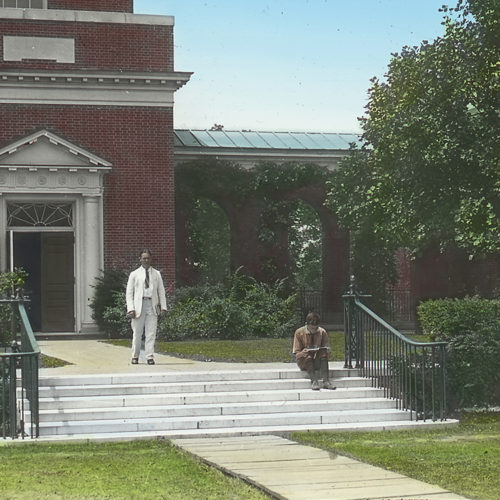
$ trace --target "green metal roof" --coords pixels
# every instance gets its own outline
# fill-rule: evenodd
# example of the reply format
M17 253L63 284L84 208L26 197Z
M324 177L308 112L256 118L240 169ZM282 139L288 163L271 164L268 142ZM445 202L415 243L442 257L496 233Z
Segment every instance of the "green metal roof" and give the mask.
M174 130L174 144L179 147L200 148L264 149L299 150L348 150L351 143L361 144L360 135L347 133L275 132L211 130Z

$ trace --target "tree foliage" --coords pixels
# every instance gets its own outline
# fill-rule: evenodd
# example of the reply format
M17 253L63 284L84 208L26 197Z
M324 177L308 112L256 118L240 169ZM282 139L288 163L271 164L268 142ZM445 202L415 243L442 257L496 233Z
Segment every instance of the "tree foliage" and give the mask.
M189 221L189 235L194 252L194 265L199 272L201 282L214 283L223 281L230 273L230 229L226 214L216 203L205 198L194 199L192 215Z
M322 234L323 230L321 222L315 210L309 205L301 201L295 201L294 208L291 212L291 223L289 229L289 248L292 266L292 272L295 282L299 287L309 289L322 289Z
M405 246L416 252L436 241L443 247L452 244L466 249L470 257L500 251L500 170L498 162L498 134L499 56L499 0L461 0L455 9L444 8L444 34L432 42L423 41L419 47L404 47L400 54L393 54L385 78L372 80L366 114L361 120L365 145L361 150L355 150L342 164L330 185L329 204L337 213L343 226L349 228L356 237L370 238L379 248L392 249Z

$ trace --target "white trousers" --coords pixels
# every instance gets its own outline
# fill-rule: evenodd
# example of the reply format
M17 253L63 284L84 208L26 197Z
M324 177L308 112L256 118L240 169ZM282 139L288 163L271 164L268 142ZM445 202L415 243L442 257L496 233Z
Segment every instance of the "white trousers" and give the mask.
M142 309L141 314L139 318L132 318L131 325L133 331L132 348L132 358L139 358L143 332L145 334L145 354L147 359L152 359L154 355L154 350L157 326L157 315L153 313L152 300L143 300Z

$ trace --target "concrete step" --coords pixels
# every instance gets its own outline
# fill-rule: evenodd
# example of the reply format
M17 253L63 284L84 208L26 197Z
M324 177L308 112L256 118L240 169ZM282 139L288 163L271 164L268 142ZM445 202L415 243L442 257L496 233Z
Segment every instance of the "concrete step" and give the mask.
M64 385L42 386L39 389L40 398L54 397L87 396L117 395L146 394L173 394L225 392L233 391L237 392L274 389L275 390L306 389L310 388L310 381L304 378L298 379L286 379L232 380L157 382L153 380L148 383L136 383L132 384L120 383L102 385L98 384L92 385ZM369 387L371 382L367 379L358 377L334 378L333 383L338 387Z
M260 391L200 393L174 394L150 394L128 395L120 394L116 395L88 397L81 396L59 397L47 397L40 399L39 406L40 410L62 410L74 408L90 408L136 407L172 405L184 405L216 403L256 402L277 401L297 401L328 400L383 397L383 390L370 387L359 387L339 388L334 391L323 390L313 392L309 387L305 389L276 390L276 389Z
M394 409L368 409L370 410L328 411L319 411L286 413L237 415L197 416L170 417L166 416L155 418L128 418L109 420L104 420L40 422L40 436L55 435L94 434L116 432L178 431L208 429L222 429L244 427L286 426L303 425L306 420L308 425L339 424L351 423L407 420L407 416L404 412Z
M256 414L260 415L272 413L325 412L335 409L336 411L395 408L395 402L384 398L367 398L351 399L299 401L279 401L232 403L214 403L204 404L147 406L125 407L64 409L41 410L40 417L44 422L91 420L109 420L154 418L192 416L207 416Z
M101 374L64 376L40 377L39 387L61 385L113 385L117 384L138 385L152 383L165 383L225 381L237 380L242 381L247 380L308 379L307 373L302 372L295 367L286 366L282 368L275 368L244 370L219 370L195 371L191 372L185 371L151 372L139 372L135 374ZM329 373L332 378L360 377L360 370L354 369L330 369Z
M42 435L37 441L57 441L66 442L88 440L103 442L112 441L144 439L167 439L190 438L219 437L236 437L254 435L287 435L291 432L319 430L324 431L367 431L396 430L422 428L437 428L442 426L457 425L457 420L438 421L434 422L430 420L424 421L407 420L366 422L354 422L331 424L318 424L280 425L261 427L257 426L241 427L230 427L222 429L193 429L166 431L145 431L117 432L77 434Z
M396 409L396 401L384 398L384 390L371 387L371 381L359 376L359 371L338 369L329 371L337 390L312 391L308 376L296 367L286 367L251 370L213 370L190 372L176 371L54 377L42 377L40 381L40 433L42 437L125 436L161 436L184 437L204 435L235 435L284 432L317 428L328 429L361 426L379 428L389 424L391 428L399 422L407 422L410 417L409 413Z

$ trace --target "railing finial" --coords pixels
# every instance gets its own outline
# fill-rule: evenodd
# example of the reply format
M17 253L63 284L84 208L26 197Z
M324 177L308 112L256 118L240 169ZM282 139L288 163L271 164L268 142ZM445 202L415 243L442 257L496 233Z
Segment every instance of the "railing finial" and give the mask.
M357 291L356 289L357 289L356 283L355 276L354 274L351 274L350 279L349 289L348 294L351 295L355 295Z

